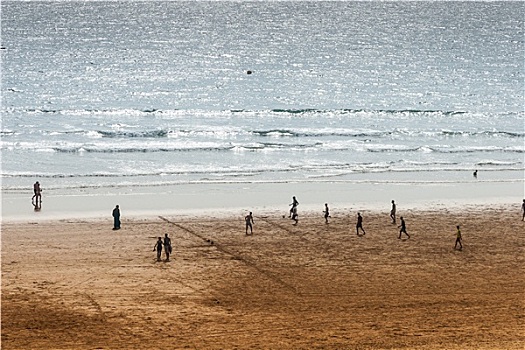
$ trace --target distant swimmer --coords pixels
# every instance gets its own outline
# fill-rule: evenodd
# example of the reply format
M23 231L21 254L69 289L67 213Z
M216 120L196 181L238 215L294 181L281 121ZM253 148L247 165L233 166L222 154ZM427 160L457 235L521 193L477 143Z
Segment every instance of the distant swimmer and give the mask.
M366 234L365 229L364 231L362 224L363 226L363 219L360 213L358 213L357 216L356 233L359 237L359 229L361 229L364 235Z
M457 245L459 244L459 250L462 250L462 236L459 224L457 227L456 225L457 231L456 236L456 240L454 249L457 249Z
M522 221L525 221L525 199L523 199L522 208L521 206L522 210Z
M401 225L397 227L400 228L399 237L397 238L401 239L401 235L402 233L406 234L410 239L410 235L407 233L406 229L406 225L404 220L403 217L400 217Z
M291 208L290 210L289 217L292 217L294 210L295 209L296 209L299 204L299 202L297 200L295 196L293 196L293 200L291 204L290 203Z
M248 227L250 230L250 234L253 234L253 228L252 224L254 224L254 220L253 217L252 212L249 212L249 214L245 216L246 230L246 235L248 235Z
M168 236L168 234L166 233L164 238L164 242L163 243L166 257L166 261L170 261L170 254L172 253L172 249L171 240Z
M163 248L163 242L161 237L158 237L158 239L154 248L154 249L152 250L157 252L157 261L159 261L161 260L161 256Z
M116 205L112 212L112 215L114 219L114 225L113 230L119 230L120 228L121 223L120 220L120 212L119 205Z
M325 210L323 211L325 220L326 225L327 224L330 222L328 222L328 218L332 218L331 217L329 213L329 208L327 203L325 203Z
M476 178L477 178L478 171L476 169L473 173L473 177Z
M392 205L391 211L390 213L390 217L392 221L392 224L395 224L396 222L396 205L394 201L394 200L391 201Z

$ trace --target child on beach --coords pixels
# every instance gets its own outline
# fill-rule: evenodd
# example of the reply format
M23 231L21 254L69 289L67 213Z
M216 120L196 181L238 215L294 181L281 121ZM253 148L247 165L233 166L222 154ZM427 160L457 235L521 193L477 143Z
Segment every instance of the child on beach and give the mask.
M360 213L358 213L357 216L356 233L359 237L359 229L361 229L364 235L366 234L365 230L364 230L362 225L363 221L363 219Z
M325 203L325 210L323 211L325 220L325 223L328 224L329 222L328 223L328 218L331 218L329 212L329 208L327 203Z
M456 225L457 231L456 236L456 240L454 249L458 249L457 248L458 242L460 247L459 250L462 250L462 237L461 232L459 224L457 227Z
M163 243L166 256L166 261L167 261L171 260L169 258L172 251L171 240L168 236L168 234L166 233L164 238L164 242Z
M159 261L161 260L161 256L163 248L163 243L161 237L158 237L158 239L154 248L153 251L157 250L157 261Z
M410 239L410 235L407 233L406 229L406 225L404 220L403 217L400 217L401 225L397 227L401 229L400 230L399 234L398 239L401 239L401 235L402 233L406 234Z
M249 214L245 216L246 228L246 235L248 235L248 228L250 228L250 234L253 234L253 229L252 224L254 224L254 222L252 212L249 212Z

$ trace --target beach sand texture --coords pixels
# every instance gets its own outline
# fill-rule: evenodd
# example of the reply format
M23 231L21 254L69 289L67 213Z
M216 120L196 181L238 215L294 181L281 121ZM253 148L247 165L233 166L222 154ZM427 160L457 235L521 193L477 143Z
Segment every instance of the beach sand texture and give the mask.
M2 349L380 349L524 349L525 295L524 259L525 227L517 206L505 209L468 209L451 212L442 209L403 212L411 239L398 240L398 227L391 224L387 213L362 211L366 236L358 238L355 233L356 212L333 213L330 225L325 224L321 212L302 216L297 227L280 212L255 213L254 236L246 236L242 213L237 217L176 217L124 220L120 231L112 231L112 221L81 221L69 220L26 223L4 223L2 229ZM157 237L169 232L174 246L172 262L157 262L153 248ZM464 250L454 250L456 224L462 227Z

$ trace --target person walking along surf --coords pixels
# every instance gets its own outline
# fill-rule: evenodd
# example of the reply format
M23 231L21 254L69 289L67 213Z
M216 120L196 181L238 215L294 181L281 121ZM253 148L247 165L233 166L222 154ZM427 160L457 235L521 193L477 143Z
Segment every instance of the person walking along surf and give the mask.
M35 208L36 209L40 209L41 205L41 189L39 181L36 181L33 186L34 192L34 194L32 198L32 202Z
M329 208L327 203L325 203L325 210L323 211L325 220L326 225L327 224L330 222L328 222L328 218L332 218L331 217L329 213Z
M294 195L293 198L293 200L291 204L290 203L291 208L290 210L289 217L292 218L295 210L296 212L297 207L299 204L299 203Z

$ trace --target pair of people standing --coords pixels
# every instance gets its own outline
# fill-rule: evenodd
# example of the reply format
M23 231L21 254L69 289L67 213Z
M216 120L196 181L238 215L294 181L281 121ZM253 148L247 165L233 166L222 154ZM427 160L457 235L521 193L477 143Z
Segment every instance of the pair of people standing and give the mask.
M168 234L166 233L163 241L161 237L158 237L158 240L153 250L157 252L157 261L161 261L161 257L163 249L165 251L166 261L170 261L170 254L172 253L172 249L171 240L168 236Z

